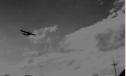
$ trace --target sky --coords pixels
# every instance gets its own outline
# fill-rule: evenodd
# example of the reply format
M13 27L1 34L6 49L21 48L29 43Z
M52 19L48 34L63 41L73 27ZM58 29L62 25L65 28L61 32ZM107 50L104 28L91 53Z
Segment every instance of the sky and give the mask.
M111 25L112 26L123 24L125 23L124 14L122 14L122 10L124 10L124 7L118 11L117 8L119 8L115 1L116 0L62 0L10 0L12 1L4 0L0 0L0 32L0 65L4 65L6 64L8 66L5 66L5 70L9 67L10 67L9 71L15 64L17 67L32 66L36 65L36 63L45 62L50 62L54 63L70 59L75 59L80 58L83 56L83 52L81 56L81 52L77 52L75 51L83 50L87 50L84 55L85 58L91 51L89 50L95 50L89 47L94 47L95 43L93 39L95 35L90 35L90 32L94 32L94 30L96 30L95 32L99 32L103 30ZM37 35L35 36L37 37L31 36L25 36L21 34L20 30L24 30L29 31ZM116 55L120 55L125 54L121 52ZM102 30L97 28L102 27ZM123 61L119 64L123 64L124 62ZM114 54L110 55L114 57ZM53 64L48 63L52 66ZM118 1L122 1L124 0L120 0ZM61 57L61 60L57 60L60 59ZM32 63L29 65L27 64ZM80 57L77 56L79 55ZM13 65L11 66L8 65Z
M28 48L28 50L41 50L45 47L52 46L54 45L56 47L59 41L62 40L65 35L73 32L83 27L89 26L106 17L107 17L108 13L108 11L112 6L112 1L107 0L107 1L104 0L102 5L102 1L94 0L52 0L36 0L38 1L30 0L14 0L10 1L6 0L1 0L0 3L0 11L1 9L0 16L0 40L0 51L2 55L0 55L0 58L3 59L8 62L13 62L22 60L22 52L26 51L24 49L24 48ZM44 43L38 44L34 45L36 44L31 43L31 41L26 38L28 37L23 36L20 32L21 29L24 30L32 32L35 30L42 28L50 27L54 27L52 26L57 26L58 30L54 33L48 33L49 37L47 40L53 40L51 46L51 43L47 43L43 44Z

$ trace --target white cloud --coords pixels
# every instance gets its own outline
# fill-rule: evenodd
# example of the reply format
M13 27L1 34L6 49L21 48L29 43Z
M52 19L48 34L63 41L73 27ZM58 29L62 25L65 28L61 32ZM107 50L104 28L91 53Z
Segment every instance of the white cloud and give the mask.
M53 40L51 38L47 38L47 42L51 42Z
M76 50L88 50L86 49L94 50L97 43L97 41L95 39L96 34L104 32L107 28L111 28L115 29L120 26L120 25L125 24L125 14L121 11L125 10L123 6L122 9L121 9L117 11L118 15L117 16L113 18L113 16L116 16L112 14L113 15L109 15L107 19L103 19L103 20L93 25L88 27L82 28L80 30L76 31L73 33L65 36L65 41L63 41L67 44L71 44L65 48L67 49ZM113 13L115 13L114 11Z
M63 45L64 49L75 50L79 52L79 50L83 51L83 52L85 56L83 58L85 58L89 56L91 57L89 58L95 58L95 55L98 55L100 59L102 57L102 53L100 52L99 54L98 50L100 49L96 48L97 43L98 43L95 37L97 37L95 36L99 33L105 32L106 29L111 28L115 30L116 29L122 25L125 25L125 15L122 11L126 9L122 9L125 7L121 7L123 8L118 11L117 10L117 14L113 14L108 16L107 18L102 20L103 21L97 22L97 23L93 25L88 27L82 28L79 30L74 32L74 33L66 35L63 42L60 42L63 44L68 46L64 46ZM122 54L126 51L123 48L126 48L124 47L122 48L118 50L107 53L106 54L104 53L106 57L100 60L102 61L103 59L107 60L107 59L111 61L111 58L115 58L115 60L117 60L121 63L118 65L122 66L126 65L124 63L124 56L126 55ZM110 68L111 65L108 64L111 64L112 62L110 63L106 61L105 63L98 65L99 66L99 68L105 69L106 65L107 66L109 65ZM93 62L97 61L97 62L93 64L93 66L97 65L99 63L100 63L98 58L95 59L92 59L96 61ZM91 65L92 67L92 64L92 63L88 65ZM120 59L117 57L120 56ZM105 64L104 66L103 68L103 64ZM93 55L93 57L90 56ZM79 58L81 59L83 57ZM115 13L114 11L113 13ZM121 50L122 49L124 50ZM84 64L85 66L85 63ZM98 61L97 60L98 59Z
M116 27L115 28L123 24L125 24L125 15L123 14L119 14L121 15L117 15L119 16L113 19L104 19L103 21L99 22L94 25L84 28L81 28L80 30L66 36L65 35L66 41L65 42L66 44L70 43L71 45L68 46L70 47L66 47L73 50L86 50L87 48L90 49L94 49L93 46L94 48L95 44L97 44L95 39L95 35L99 33L103 32L107 29L105 28L114 27L112 28Z
M30 38L32 42L36 44L39 42L41 43L46 40L43 39L47 37L47 32L51 32L49 33L55 32L58 28L56 24L55 26L42 28L38 30L34 30L33 34L34 33L37 35L35 36L29 36L29 40ZM47 41L48 43L48 40L52 40L51 39L47 39Z
M24 52L23 55L24 57L37 56L38 54L38 52L36 51L26 51L28 52Z
M18 71L18 70L15 66L6 64L6 63L1 60L0 61L0 76L4 76L6 74L14 75L15 76L14 73Z
M56 24L54 27L50 27L50 31L49 29L50 32L54 32L58 29Z
M87 76L92 76L92 73L95 71L94 70L96 71L106 68L113 68L111 65L112 62L111 59L107 59L109 58L108 54L107 56L103 54L101 55L100 56L97 52L95 55L90 54L87 54L88 51L93 50L94 50L93 48L96 42L92 42L94 41L94 34L101 32L105 30L105 28L113 26L124 23L124 20L123 20L125 16L123 14L119 14L116 18L112 18L104 19L104 20L93 25L89 27L80 29L80 30L66 36L65 37L65 41L64 41L61 43L63 48L67 47L67 49L79 50L83 50L87 51L86 53L83 51L75 51L68 54L55 53L47 54L37 57L30 58L30 57L27 58L23 61L18 64L13 66L11 65L7 65L1 61L0 62L0 75L9 74L12 76L23 76L28 73L33 74L33 76L41 76L37 74L43 71L42 67L43 68L46 69L46 68L49 69L55 68L53 70L61 68L63 68L63 70L62 70L55 72L55 71L51 73L48 75L46 76L58 76L62 74L62 76L67 76L67 75L71 76L75 75L77 76L81 76L84 74L87 74ZM35 51L24 52L24 56L31 55L36 55L39 53ZM44 30L41 29L41 32L36 30L37 31L33 31L38 35L42 35L41 33L48 30L48 28L47 28ZM74 59L74 60L76 59L75 63L71 66L73 67L69 69L68 63ZM76 71L72 71L73 68L78 65L82 67L80 69ZM122 60L121 65L126 65L124 64L123 64L125 59L124 56L123 59L120 57L116 59L118 60ZM120 52L119 51L118 56L121 56L122 54L122 52ZM70 43L68 47L64 45L66 44ZM51 46L50 45L50 50L54 49ZM46 34L42 37L43 38L45 38ZM36 39L38 39L38 40L42 38L41 37ZM30 63L28 62L32 60L32 62ZM67 68L67 71L66 69L64 70L64 68ZM50 32L52 32L53 28ZM46 71L47 72L49 70L46 70ZM123 55L125 55L124 52ZM89 73L87 72L90 72L90 75ZM115 55L114 53L113 55ZM39 68L39 72L38 70ZM80 75L81 73L82 75ZM102 29L99 29L100 28ZM93 72L92 70L93 69Z

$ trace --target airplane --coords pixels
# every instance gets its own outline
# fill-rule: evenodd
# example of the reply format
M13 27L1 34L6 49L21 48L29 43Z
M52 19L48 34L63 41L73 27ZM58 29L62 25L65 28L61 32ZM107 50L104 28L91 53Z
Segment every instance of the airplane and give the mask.
M25 30L20 30L22 34L27 36L31 35L36 36L36 35L30 32L24 31Z

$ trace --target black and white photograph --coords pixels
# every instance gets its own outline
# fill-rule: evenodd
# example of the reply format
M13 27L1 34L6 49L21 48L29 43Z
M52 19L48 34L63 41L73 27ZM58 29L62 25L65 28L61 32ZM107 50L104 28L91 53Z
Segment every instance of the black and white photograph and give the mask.
M125 76L125 18L125 0L0 0L0 76Z

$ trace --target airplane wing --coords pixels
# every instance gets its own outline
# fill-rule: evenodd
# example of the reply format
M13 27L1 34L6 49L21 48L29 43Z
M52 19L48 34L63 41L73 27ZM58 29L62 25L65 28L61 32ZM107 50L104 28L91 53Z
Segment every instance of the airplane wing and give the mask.
M35 34L22 30L21 31L22 34L27 36L32 35L37 36Z

